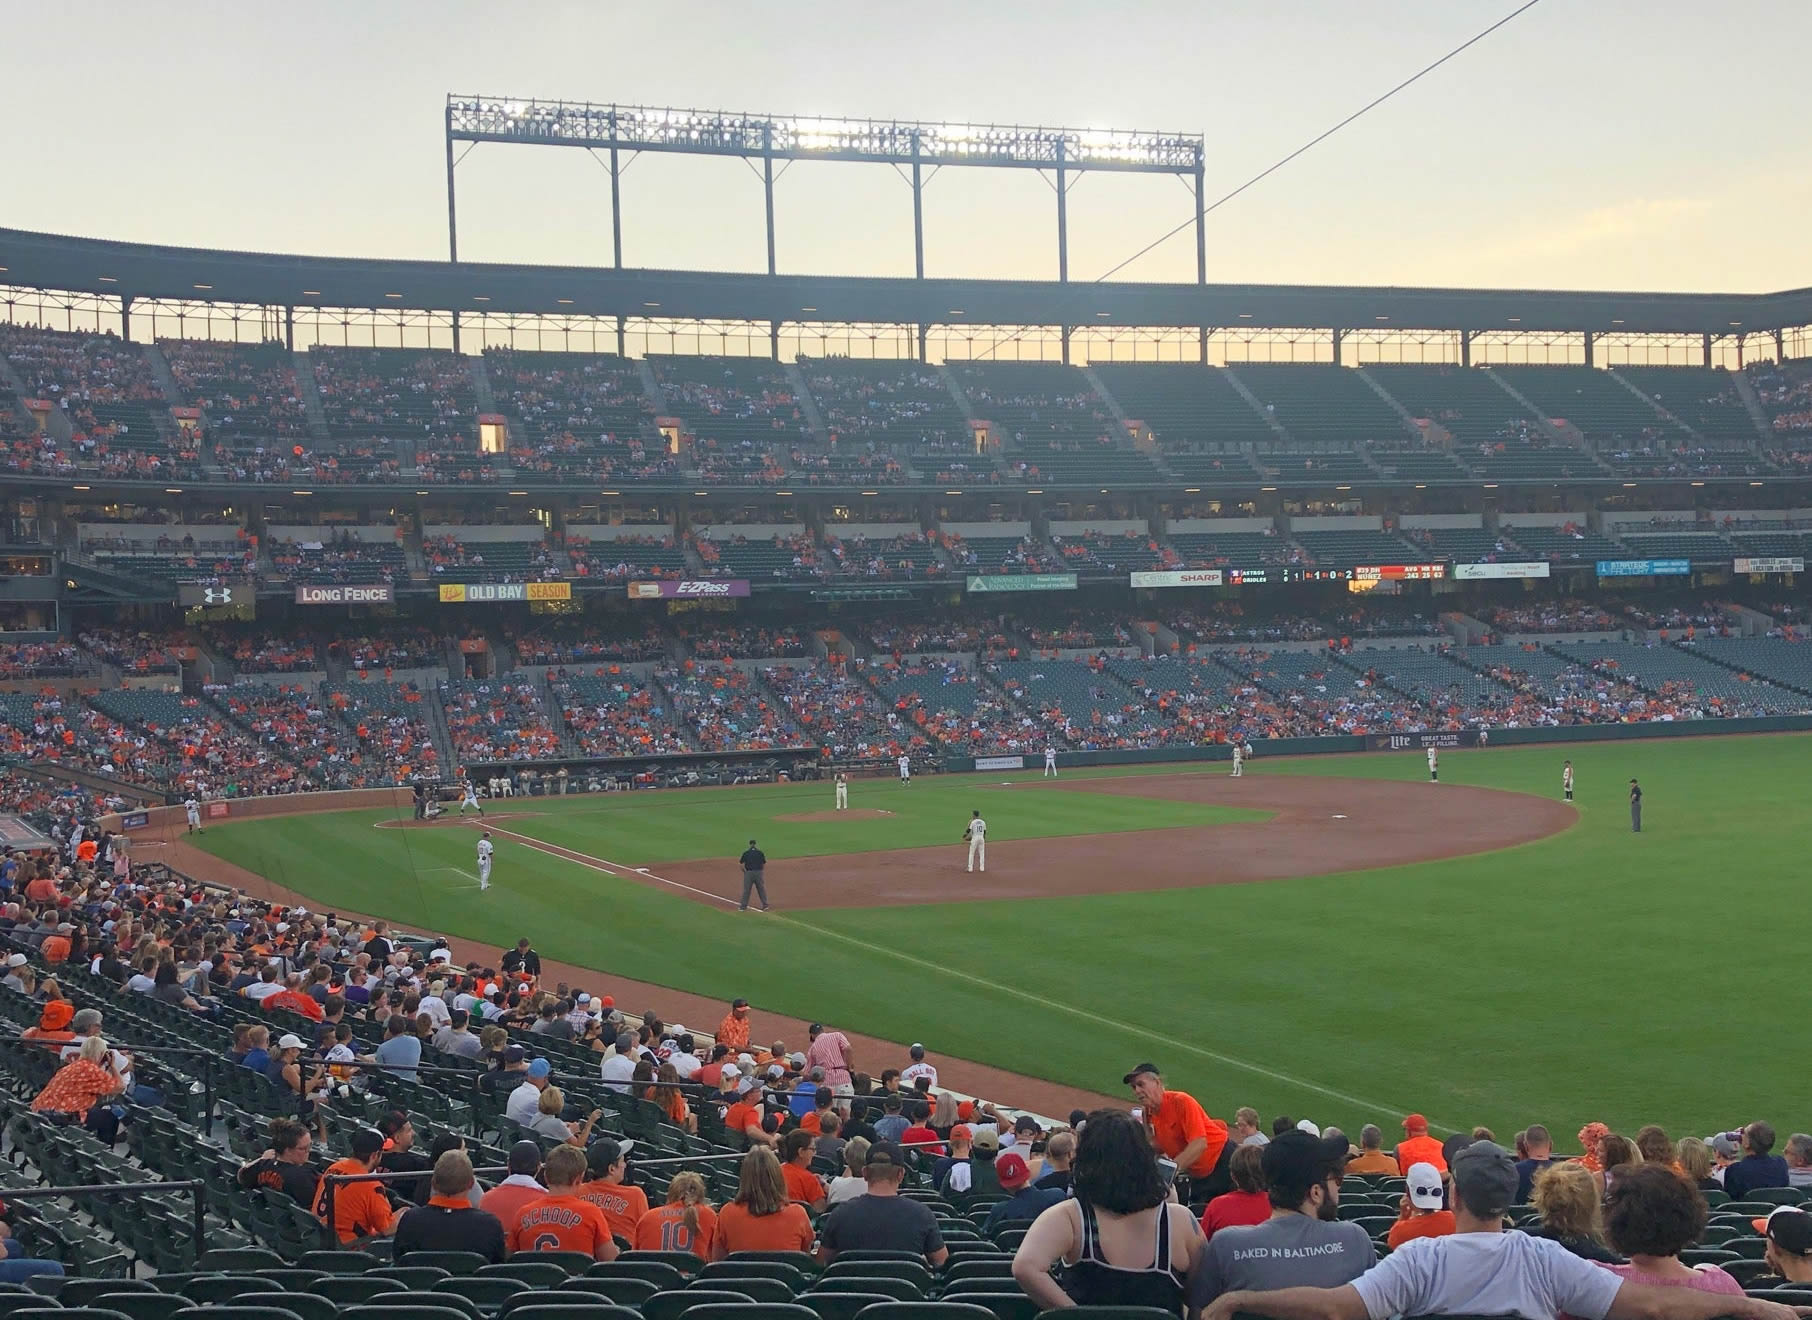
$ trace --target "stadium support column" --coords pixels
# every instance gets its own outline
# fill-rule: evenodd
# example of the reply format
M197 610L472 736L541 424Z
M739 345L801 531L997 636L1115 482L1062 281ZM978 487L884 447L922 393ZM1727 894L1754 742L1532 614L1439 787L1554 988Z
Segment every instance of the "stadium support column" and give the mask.
M1205 210L1205 165L1198 155L1194 176L1196 258L1198 288L1206 286ZM1199 361L1205 366L1208 362L1208 327L1204 324L1199 329Z
M1776 363L1784 362L1786 357L1785 352L1784 331L1778 328L1772 332L1773 340L1776 352Z
M611 112L611 142L608 159L608 170L610 185L613 252L613 268L620 271L623 265L620 183L620 160L617 140L616 113L614 108ZM626 319L621 313L615 317L616 349L618 357L626 357Z
M123 341L130 341L130 327L129 322L130 310L133 300L130 294L123 294L120 300L120 336Z
M1056 183L1059 274L1060 283L1068 283L1067 224L1067 174L1065 166L1065 143L1060 139L1056 145L1056 164L1055 179ZM1065 361L1067 360L1067 331Z
M1331 330L1331 362L1337 366L1342 364L1342 354L1346 330L1336 327Z
M294 336L294 306L286 306L284 310L284 333L286 350L293 353L295 345Z
M1472 363L1472 343L1473 331L1463 329L1460 333L1459 347L1460 353L1460 364L1464 367L1470 367Z
M1583 333L1583 364L1588 367L1594 366L1596 336L1593 331L1588 330Z
M1711 333L1706 332L1702 334L1702 366L1709 369L1713 363L1713 337Z
M765 212L767 264L767 273L771 276L777 274L776 255L773 158L772 149L772 125L764 127L763 176Z
M448 212L449 264L458 265L454 139L452 133L452 108L450 104L446 109L445 130L445 160ZM455 308L452 313L452 351L457 354L461 349L461 321L459 309Z
M923 215L923 183L920 158L920 132L915 129L911 134L911 145L912 157L910 183L912 195L914 252L915 258L915 279L921 281L925 278ZM924 362L926 354L927 326L921 321L916 327L916 336L918 348L918 361Z

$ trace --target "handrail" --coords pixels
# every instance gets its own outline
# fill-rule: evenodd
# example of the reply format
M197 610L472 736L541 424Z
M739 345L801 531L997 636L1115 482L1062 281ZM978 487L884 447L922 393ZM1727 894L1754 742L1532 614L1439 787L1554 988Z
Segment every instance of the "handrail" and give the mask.
M4 1188L4 1198L9 1201L125 1193L135 1195L168 1191L188 1192L193 1198L193 1242L198 1259L207 1249L207 1236L205 1220L206 1204L206 1184L199 1180L191 1179L143 1183L135 1182L72 1185L32 1188Z

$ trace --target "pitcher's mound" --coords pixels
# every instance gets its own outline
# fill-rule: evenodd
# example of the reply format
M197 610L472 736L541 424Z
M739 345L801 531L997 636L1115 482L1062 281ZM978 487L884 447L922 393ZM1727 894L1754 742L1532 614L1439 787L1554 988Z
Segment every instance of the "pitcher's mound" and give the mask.
M778 821L792 823L817 823L841 820L860 820L884 818L895 814L889 811L876 809L846 809L779 815L774 818Z

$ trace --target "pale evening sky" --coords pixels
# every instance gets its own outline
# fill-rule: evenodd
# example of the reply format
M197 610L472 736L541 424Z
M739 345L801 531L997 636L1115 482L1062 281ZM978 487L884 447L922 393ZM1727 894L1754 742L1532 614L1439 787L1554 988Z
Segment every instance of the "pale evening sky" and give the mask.
M489 3L320 0L310 5L11 1L6 17L9 70L0 92L12 152L0 225L145 241L324 254L440 258L446 255L441 111L448 91L805 114L1201 131L1208 136L1208 195L1225 192L1514 7L1518 0L1199 0L1187 4L919 0L915 3ZM1209 218L1210 280L1759 291L1812 284L1804 225L1812 200L1803 100L1812 3L1796 0L1548 0ZM579 151L479 145L460 167L462 257L473 260L609 264L608 194L603 169ZM760 184L739 161L647 156L625 174L625 261L640 266L752 270L764 267ZM909 191L886 167L796 164L778 185L779 265L785 272L911 274ZM949 170L926 189L928 274L1054 278L1054 204L1049 186L1033 173ZM1092 279L1189 215L1190 195L1173 179L1091 174L1071 192L1072 279ZM1193 279L1193 241L1184 234L1127 269L1119 279Z

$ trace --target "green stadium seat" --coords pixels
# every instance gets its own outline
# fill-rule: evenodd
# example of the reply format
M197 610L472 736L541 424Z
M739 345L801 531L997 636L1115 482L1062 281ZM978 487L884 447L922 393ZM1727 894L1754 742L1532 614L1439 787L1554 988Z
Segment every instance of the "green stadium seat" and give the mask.
M763 1279L781 1282L793 1292L801 1291L806 1283L806 1273L798 1264L759 1258L745 1259L738 1253L724 1260L708 1263L698 1274L699 1283L712 1284L734 1280Z
M680 1289L705 1263L693 1253L685 1252L658 1253L652 1252L634 1252L621 1255L613 1262L594 1262L586 1271L586 1277L645 1279L663 1289Z
M335 1305L344 1307L368 1302L377 1297L410 1290L398 1279L371 1273L366 1274L327 1276L307 1287L306 1292L332 1301Z
M631 1308L611 1304L601 1299L569 1298L537 1292L527 1292L510 1299L497 1315L515 1317L519 1320L633 1320L640 1320L639 1313Z
M807 1307L793 1303L768 1302L732 1304L713 1304L702 1306L687 1312L688 1320L816 1320L816 1315Z
M91 1304L95 1298L108 1293L154 1293L158 1291L152 1281L140 1279L104 1279L66 1278L54 1296L59 1305L70 1307L86 1306Z
M368 1271L369 1277L388 1279L397 1284L402 1290L414 1292L429 1290L435 1282L451 1276L448 1270L435 1266L412 1264L402 1265L379 1265Z
M748 1304L755 1300L746 1293L725 1287L711 1288L694 1288L658 1292L642 1303L640 1309L645 1320L680 1320L701 1307Z
M154 1290L148 1291L105 1291L88 1295L83 1303L70 1302L70 1305L92 1304L96 1309L119 1312L134 1320L168 1320L179 1311L193 1308L193 1303L180 1295L160 1293ZM72 1280L68 1281L97 1284L117 1284L131 1282L126 1280ZM313 1320L305 1315L301 1320Z
M766 1303L782 1303L791 1300L798 1291L779 1279L750 1276L731 1276L697 1280L687 1287L705 1291L714 1291L720 1289L742 1293L750 1301Z
M507 1262L484 1265L477 1273L478 1278L510 1278L537 1289L557 1289L570 1280L573 1272L559 1263L539 1259L542 1253L519 1251Z
M645 1279L629 1277L587 1276L569 1279L557 1286L561 1293L586 1294L616 1305L637 1308L661 1291L660 1285Z
M445 1270L450 1276L473 1275L489 1263L482 1255L475 1252L449 1251L418 1251L409 1253L401 1262L413 1266L432 1266Z
M981 1307L991 1312L997 1320L1034 1320L1039 1313L1039 1304L1022 1292L997 1290L989 1292L964 1292L956 1298L966 1304Z
M896 1303L897 1299L892 1294L857 1292L829 1292L814 1290L801 1295L798 1299L799 1304L808 1307L822 1320L853 1320L857 1315L871 1306Z
M848 1292L882 1294L900 1301L911 1301L926 1297L927 1290L911 1279L874 1275L842 1275L833 1277L827 1276L816 1281L811 1292Z
M247 1293L234 1299L233 1305L247 1308L265 1306L278 1307L292 1312L304 1320L334 1320L341 1308L336 1300L322 1295L298 1291L279 1291L268 1293Z
M994 1313L986 1308L973 1304L955 1301L910 1301L874 1305L861 1313L867 1320L994 1320Z

